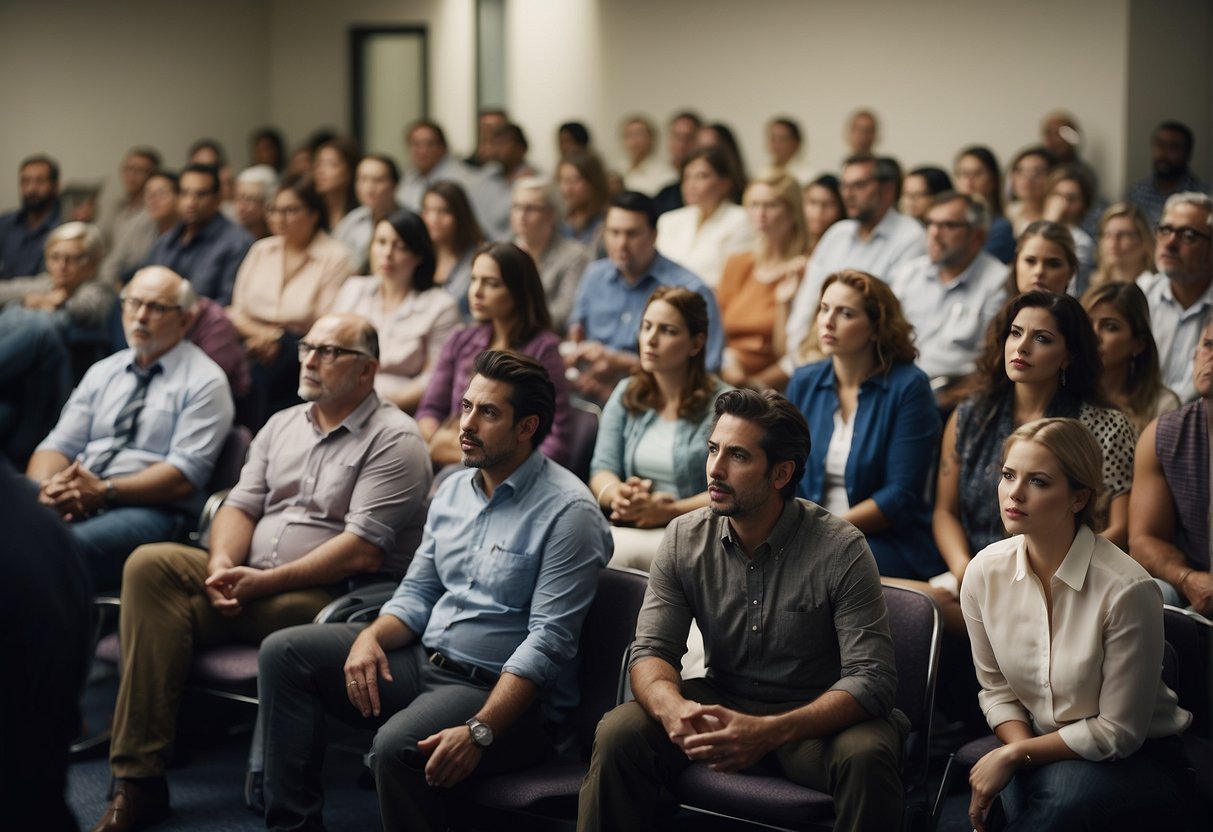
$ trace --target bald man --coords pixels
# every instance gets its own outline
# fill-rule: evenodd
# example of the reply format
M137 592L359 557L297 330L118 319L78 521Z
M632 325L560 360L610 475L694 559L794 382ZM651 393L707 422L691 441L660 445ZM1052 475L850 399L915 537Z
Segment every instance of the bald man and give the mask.
M121 295L123 326L128 348L93 365L72 393L55 427L36 449L27 466L27 475L39 485L39 501L59 512L79 546L96 591L117 587L125 558L141 543L177 538L199 511L206 495L202 493L231 426L235 407L224 371L185 337L193 322L191 284L165 267L150 267L137 272Z
M129 558L123 576L120 621L122 672L114 717L110 762L116 781L115 796L93 830L132 830L163 819L170 813L164 759L175 732L177 703L192 661L192 646L235 640L256 644L276 629L308 622L339 593L342 582L351 575L381 571L402 575L420 540L432 471L425 445L412 417L378 398L373 388L379 353L377 332L366 320L352 315L329 315L318 320L298 345L300 362L299 395L305 402L275 414L255 438L240 479L219 510L210 529L209 552L170 542L141 547Z

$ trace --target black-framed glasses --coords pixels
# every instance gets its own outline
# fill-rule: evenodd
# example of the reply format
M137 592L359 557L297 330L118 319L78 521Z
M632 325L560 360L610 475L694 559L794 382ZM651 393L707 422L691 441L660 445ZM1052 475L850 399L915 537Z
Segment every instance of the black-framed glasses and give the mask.
M161 318L170 311L178 311L183 308L179 305L164 304L156 301L145 301L139 298L131 297L121 297L120 302L124 311L132 315L138 315L141 309L146 308L148 315L152 320Z
M938 221L932 220L927 220L924 226L928 229L935 227L946 232L952 232L970 228L970 223L961 221L945 220Z
M347 354L354 355L369 356L367 352L326 344L315 344L299 341L297 347L299 362L304 362L313 351L317 354L319 361L324 364L330 364L336 361L339 357Z
M1154 229L1157 239L1165 241L1176 235L1184 245L1194 245L1199 239L1209 240L1213 239L1213 235L1201 232L1188 226L1178 227L1167 224L1156 225Z

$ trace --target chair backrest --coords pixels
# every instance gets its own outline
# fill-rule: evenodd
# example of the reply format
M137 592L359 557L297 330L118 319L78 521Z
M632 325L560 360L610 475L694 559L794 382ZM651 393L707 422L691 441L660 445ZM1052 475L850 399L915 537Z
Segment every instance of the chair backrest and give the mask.
M1163 611L1164 638L1174 649L1177 659L1173 688L1179 699L1179 705L1193 713L1192 731L1203 737L1209 737L1213 726L1213 644L1213 623L1196 613L1165 604Z
M581 700L573 715L573 727L583 753L587 758L592 747L596 727L602 716L616 705L620 674L624 671L623 658L635 634L636 621L647 587L647 574L636 570L605 568L599 572L597 592L583 625L580 641L578 682Z
M911 732L906 742L903 761L903 782L907 801L916 804L925 799L929 761L931 724L942 634L942 616L934 600L924 592L907 587L884 584L883 589L889 616L889 626L893 639L898 682L895 704L910 720Z
M570 423L568 469L584 481L588 483L590 475L590 466L596 441L601 411L597 406L579 399L570 399L569 417Z
M252 440L252 435L248 427L241 425L234 425L226 438L211 474L207 491L211 493L232 488L237 483Z

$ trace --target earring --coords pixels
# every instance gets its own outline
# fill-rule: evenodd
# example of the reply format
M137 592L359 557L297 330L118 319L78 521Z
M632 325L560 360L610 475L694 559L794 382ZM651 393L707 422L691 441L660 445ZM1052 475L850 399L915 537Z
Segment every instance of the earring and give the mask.
M1060 385L1064 387L1066 384L1066 371L1064 367L1060 370Z

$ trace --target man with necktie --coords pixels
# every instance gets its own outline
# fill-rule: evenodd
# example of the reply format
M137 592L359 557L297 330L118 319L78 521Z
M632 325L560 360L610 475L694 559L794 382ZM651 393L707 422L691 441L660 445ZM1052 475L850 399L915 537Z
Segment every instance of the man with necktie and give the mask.
M40 485L39 501L60 513L81 550L96 590L117 587L126 556L140 544L176 538L197 513L206 495L202 493L233 421L234 406L225 374L204 352L185 338L192 322L192 291L189 282L165 267L148 267L138 272L121 295L123 325L128 347L92 366L72 394L58 422L30 459L26 475Z

